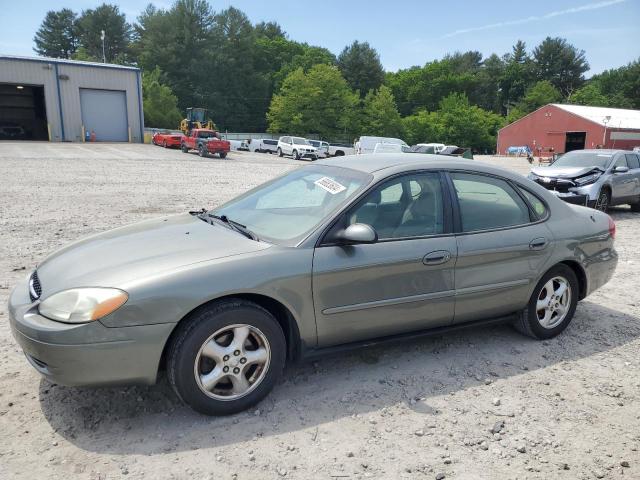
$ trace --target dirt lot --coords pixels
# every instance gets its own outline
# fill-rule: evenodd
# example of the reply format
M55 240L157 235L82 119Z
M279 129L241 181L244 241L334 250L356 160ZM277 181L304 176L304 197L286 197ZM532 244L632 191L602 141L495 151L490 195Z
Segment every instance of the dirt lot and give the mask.
M79 237L151 217L216 204L295 166L296 162L267 155L232 152L226 160L206 159L145 145L82 145L1 143L0 158L0 478L154 478L240 479L475 478L640 478L640 288L638 243L640 216L623 207L612 212L618 228L619 266L614 280L579 305L575 319L566 332L554 340L538 342L523 337L506 327L485 328L333 357L287 368L282 383L255 410L225 418L202 417L179 404L163 379L155 388L72 389L46 383L27 363L8 330L6 304L11 287L51 251ZM521 172L527 172L526 160L492 159Z

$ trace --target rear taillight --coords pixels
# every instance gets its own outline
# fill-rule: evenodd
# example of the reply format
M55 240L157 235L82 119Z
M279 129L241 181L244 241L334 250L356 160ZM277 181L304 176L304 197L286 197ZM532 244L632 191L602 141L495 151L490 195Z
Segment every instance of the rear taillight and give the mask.
M609 223L609 233L611 238L614 239L615 239L616 233L616 227L615 223L611 217L609 215L608 219Z

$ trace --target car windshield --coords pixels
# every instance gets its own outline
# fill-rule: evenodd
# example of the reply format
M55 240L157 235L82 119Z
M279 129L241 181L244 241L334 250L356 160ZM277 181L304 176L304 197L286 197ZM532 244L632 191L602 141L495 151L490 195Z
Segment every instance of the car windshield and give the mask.
M571 151L558 158L553 164L553 166L564 167L600 167L601 169L605 169L614 155L610 153L604 153L577 151Z
M262 240L285 246L295 246L301 241L326 218L372 181L372 175L354 170L331 166L312 165L295 170L258 187L228 202L211 213L220 216L225 215L229 219L244 225Z
M293 144L302 145L309 145L309 142L304 138L296 137L292 137Z
M320 146L320 142L319 141L309 140L308 142L313 146L317 147Z
M216 136L214 135L216 134L212 131L201 131L198 133L198 137L201 138L208 138Z

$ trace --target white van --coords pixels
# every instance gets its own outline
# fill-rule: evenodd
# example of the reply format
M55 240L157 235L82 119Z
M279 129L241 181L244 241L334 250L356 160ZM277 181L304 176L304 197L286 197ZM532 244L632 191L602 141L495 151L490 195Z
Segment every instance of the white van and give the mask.
M400 145L402 151L402 147L410 148L403 140L396 138L381 137L367 136L362 136L354 143L356 154L374 153L375 148L377 144L395 144Z
M262 139L251 139L249 146L251 152L268 153L277 153L278 140L272 139L268 139L264 138Z

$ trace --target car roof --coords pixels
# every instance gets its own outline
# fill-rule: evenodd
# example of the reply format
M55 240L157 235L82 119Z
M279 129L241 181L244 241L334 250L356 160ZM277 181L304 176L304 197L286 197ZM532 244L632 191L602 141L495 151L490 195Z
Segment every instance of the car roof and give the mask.
M584 149L580 150L572 150L572 152L580 152L588 153L601 154L612 154L624 152L629 152L634 153L629 150L617 149ZM571 152L567 152L567 153L571 153Z
M373 173L382 170L392 168L400 170L414 170L418 168L465 169L484 171L488 169L503 172L504 170L475 160L459 159L448 156L437 155L433 154L420 154L419 153L387 153L371 154L351 155L319 160L313 163L323 165L343 167L368 173Z

